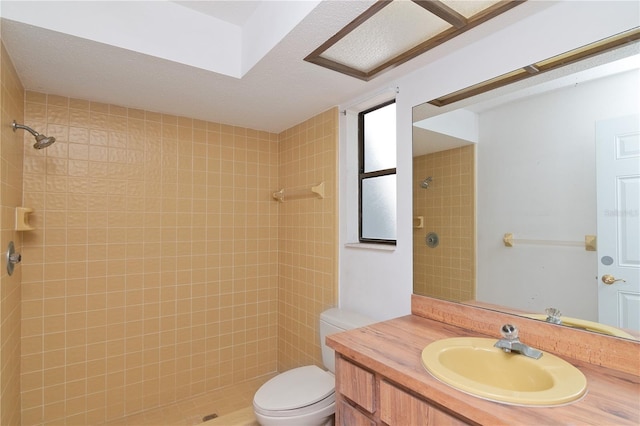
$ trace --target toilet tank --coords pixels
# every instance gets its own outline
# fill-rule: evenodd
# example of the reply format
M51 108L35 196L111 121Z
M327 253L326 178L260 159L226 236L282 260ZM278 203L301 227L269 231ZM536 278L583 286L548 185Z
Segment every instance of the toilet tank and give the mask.
M326 344L326 336L336 333L361 327L374 323L376 321L363 315L354 312L336 308L331 308L321 313L320 318L320 341L322 352L323 363L326 368L333 373L335 373L335 354L333 349L329 348Z

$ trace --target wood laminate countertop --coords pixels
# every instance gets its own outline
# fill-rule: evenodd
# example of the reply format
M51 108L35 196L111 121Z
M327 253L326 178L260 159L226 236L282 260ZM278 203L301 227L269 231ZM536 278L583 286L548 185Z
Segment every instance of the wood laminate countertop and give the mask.
M510 405L489 401L463 393L433 378L422 366L421 353L425 346L436 340L452 337L469 336L494 338L479 333L415 315L409 315L326 337L328 345L344 356L388 379L471 423L486 425L556 425L560 424L575 425L640 425L640 378L636 375L622 372L558 355L581 370L587 379L588 392L582 399L567 405L550 407L531 407Z

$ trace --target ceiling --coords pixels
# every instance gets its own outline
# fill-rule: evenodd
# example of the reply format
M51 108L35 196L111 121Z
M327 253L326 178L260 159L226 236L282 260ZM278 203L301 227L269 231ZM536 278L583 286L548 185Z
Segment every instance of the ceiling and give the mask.
M379 76L373 81L366 82L305 62L303 58L372 5L375 0L289 1L125 1L103 2L13 1L3 0L0 5L2 39L24 86L28 90L142 109L272 132L280 132L333 106L343 104L372 91L392 85L394 80L443 56L473 35L465 34ZM518 16L495 20L491 25L506 25Z
M239 0L233 0L205 1L199 0L195 1L183 0L174 0L173 2L185 7L239 26L243 26L260 5L261 1Z

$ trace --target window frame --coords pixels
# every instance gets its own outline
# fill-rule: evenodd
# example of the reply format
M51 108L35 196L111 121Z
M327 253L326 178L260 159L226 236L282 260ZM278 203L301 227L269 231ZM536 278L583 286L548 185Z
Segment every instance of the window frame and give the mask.
M397 175L397 158L396 161L396 167L365 172L365 136L364 119L366 114L396 103L396 99L394 98L362 111L358 112L358 238L360 243L382 244L395 246L397 243L397 239L389 239L367 238L363 237L363 225L363 210L362 189L364 180L375 177ZM397 137L394 145L397 153L397 139ZM397 231L397 220L396 222L396 233ZM397 207L397 197L396 199L396 209Z

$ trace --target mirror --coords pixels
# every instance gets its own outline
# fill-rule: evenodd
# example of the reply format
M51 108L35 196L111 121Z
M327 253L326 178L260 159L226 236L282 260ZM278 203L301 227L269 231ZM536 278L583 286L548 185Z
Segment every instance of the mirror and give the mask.
M624 225L625 244L635 257L628 262L626 271L637 288L640 269L637 259L640 238L638 211L638 177L634 178L626 209L598 209L597 172L605 169L596 167L596 131L613 118L640 113L640 59L638 42L442 107L425 103L413 107L414 293L488 308L554 322L555 316L544 312L548 308L559 309L561 324L626 338L640 338L638 314L640 295L632 292L627 300L619 299L628 311L635 312L622 324L611 324L610 317L623 314L608 312L603 299L608 287L599 280L617 252L604 252L602 238L597 238L598 229L608 214ZM628 151L640 169L640 149L637 134L626 141Z

